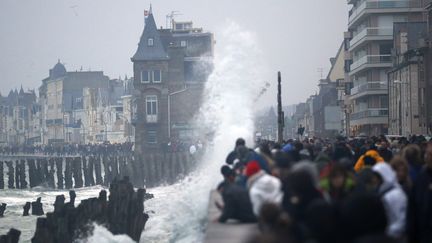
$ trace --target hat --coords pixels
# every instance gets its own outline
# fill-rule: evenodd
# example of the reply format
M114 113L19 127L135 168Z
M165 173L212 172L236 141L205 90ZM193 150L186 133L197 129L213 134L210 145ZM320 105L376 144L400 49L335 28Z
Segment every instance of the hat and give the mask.
M259 165L258 161L254 160L254 161L249 162L246 167L246 176L249 177L259 172L261 169Z
M282 149L282 151L286 152L287 153L293 150L293 148L292 144L289 144L289 143L285 145Z

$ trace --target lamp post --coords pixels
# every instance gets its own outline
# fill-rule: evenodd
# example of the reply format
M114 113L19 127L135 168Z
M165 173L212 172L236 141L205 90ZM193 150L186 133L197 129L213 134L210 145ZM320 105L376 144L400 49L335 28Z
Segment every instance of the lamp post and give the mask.
M281 145L283 141L283 133L284 119L284 115L282 109L281 87L281 72L278 72L278 93L277 97L278 113L278 129L277 140Z

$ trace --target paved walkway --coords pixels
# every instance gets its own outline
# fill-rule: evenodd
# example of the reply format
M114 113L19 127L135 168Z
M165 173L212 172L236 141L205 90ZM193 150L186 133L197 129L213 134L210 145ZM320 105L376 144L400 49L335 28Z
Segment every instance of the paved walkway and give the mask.
M217 191L212 191L210 197L208 213L209 217L209 221L204 242L207 243L241 243L246 242L253 236L258 232L257 224L240 224L234 221L228 221L227 223L223 224L214 221L219 218L220 214L220 210L215 206L215 202L220 202L222 205L222 199L220 195Z

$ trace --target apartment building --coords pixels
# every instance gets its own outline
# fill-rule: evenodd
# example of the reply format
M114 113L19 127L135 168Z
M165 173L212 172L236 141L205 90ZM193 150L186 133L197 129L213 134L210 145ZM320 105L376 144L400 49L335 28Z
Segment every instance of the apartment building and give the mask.
M388 117L389 113L388 82L388 73L392 67L393 31L394 23L403 22L414 22L423 20L424 0L347 0L348 4L353 5L349 13L349 19L348 28L351 39L346 45L349 53L349 58L353 61L346 63L346 68L347 76L352 84L352 88L348 97L349 101L349 115L347 116L349 120L349 134L354 136L363 134L366 135L374 135L388 133L389 121Z

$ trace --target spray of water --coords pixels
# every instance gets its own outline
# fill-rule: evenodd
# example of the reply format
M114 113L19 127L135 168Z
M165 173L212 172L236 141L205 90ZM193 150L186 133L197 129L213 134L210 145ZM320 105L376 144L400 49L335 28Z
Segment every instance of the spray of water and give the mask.
M253 111L254 101L262 85L264 70L254 34L243 30L236 24L228 21L221 34L217 36L218 41L215 54L215 64L213 72L210 76L206 85L205 97L198 117L197 122L205 127L210 128L214 134L213 148L207 152L196 171L191 174L183 180L174 185L156 188L150 191L155 194L155 198L146 202L146 209L154 211L150 216L146 229L142 235L142 242L202 242L207 220L207 209L210 190L222 179L219 173L220 167L224 162L226 156L233 148L235 140L239 137L243 137L251 144L253 136Z

